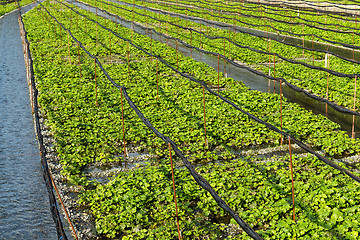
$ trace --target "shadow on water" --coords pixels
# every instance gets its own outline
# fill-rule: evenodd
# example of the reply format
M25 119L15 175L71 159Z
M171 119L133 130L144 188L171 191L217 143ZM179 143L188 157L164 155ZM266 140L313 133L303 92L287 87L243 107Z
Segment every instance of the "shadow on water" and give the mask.
M326 114L326 104L315 100L301 93L295 91L283 84L282 91L284 96L289 101L300 105L316 114L320 114L337 123L341 126L341 129L347 132L351 136L353 121L353 116L351 115L341 113L329 107ZM274 82L269 83L268 79L257 75L244 69L238 68L223 61L220 61L220 71L226 72L226 76L238 81L242 82L248 87L253 90L257 90L263 92L274 92ZM154 33L151 34L140 27L139 27L119 18L116 18L101 11L98 11L98 15L105 17L127 28L132 29L137 33L151 37L155 40L163 43L167 43L170 47L176 48L176 44L174 40L166 40L166 38ZM184 56L191 57L197 61L203 62L214 68L217 72L218 66L218 58L214 56L205 54L193 49L188 48L180 44L177 44L178 49ZM95 8L75 1L70 1L68 2L86 10L89 10L95 13ZM356 131L359 131L360 117L356 116L355 119L355 136L359 138L360 134ZM275 92L279 94L280 90L279 83L275 83ZM122 3L125 5L130 5L132 4Z
M0 128L0 239L57 239L56 229L51 214L48 193L44 182L37 141L34 134L33 121L29 99L29 94L26 77L26 70L24 61L22 44L19 31L18 18L18 10L7 15L0 19ZM28 11L33 7L33 3L29 7L22 7L23 13Z

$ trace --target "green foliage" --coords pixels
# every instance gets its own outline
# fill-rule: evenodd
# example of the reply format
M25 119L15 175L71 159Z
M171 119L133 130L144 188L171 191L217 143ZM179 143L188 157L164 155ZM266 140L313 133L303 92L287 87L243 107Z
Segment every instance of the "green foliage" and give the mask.
M298 239L319 238L323 236L356 239L358 232L358 210L359 192L358 185L310 157L302 158L297 162L295 180L298 223L291 221L291 184L284 157L265 164L253 164L252 159L234 160L237 149L279 145L280 136L263 126L252 121L246 116L206 92L206 119L208 147L205 147L205 141L202 88L186 79L178 76L161 63L149 58L142 52L113 36L98 26L82 18L77 17L63 6L46 2L50 12L59 19L90 52L98 57L109 74L118 84L125 86L131 99L158 130L175 141L193 164L204 164L198 170L239 215L267 239L283 239L294 235ZM97 232L109 238L138 239L175 239L177 235L175 222L170 169L163 159L168 159L168 147L147 129L116 88L111 85L99 68L95 72L93 59L89 59L76 44L68 40L67 33L59 28L40 7L24 16L32 51L37 85L40 93L39 102L43 116L56 141L55 147L60 158L64 174L71 183L82 185L85 189L81 197L81 203L90 208L96 220ZM208 193L200 189L185 169L176 168L175 173L182 233L185 239L220 239L227 235L227 228L234 223L219 207ZM283 129L313 146L326 151L331 156L341 156L360 153L360 141L351 139L338 126L324 117L311 113L283 98ZM158 55L176 67L178 58L179 69L216 88L217 84L217 72L205 64L197 62L178 53L169 47L88 12L80 11L150 52ZM148 167L121 173L106 184L89 181L84 174L84 168L98 162L113 162L123 158L122 111L122 100L124 105L126 144L141 147L158 158L159 165L154 167L154 159L149 159ZM256 116L280 128L280 98L276 95L250 90L241 83L229 78L220 77L220 83L223 87L221 94ZM239 239L248 239L240 230ZM110 50L113 62L109 61ZM205 165L215 161L219 163Z
M14 10L18 8L18 5L16 1L15 2L9 3L2 5L0 3L0 17L5 14ZM22 6L24 6L30 3L34 2L34 0L23 0L19 1L20 8Z
M360 196L360 185L349 180L347 177L309 156L303 158L299 158L294 161L295 176L295 193L296 223L292 219L292 210L290 170L287 164L288 155L282 158L267 159L265 163L256 163L250 158L217 164L210 164L196 169L213 187L224 200L252 227L266 239L285 239L295 237L299 239L356 239L360 230L359 225L360 210L359 206ZM126 172L120 174L105 185L97 185L96 189L84 193L81 198L81 203L89 206L97 220L97 231L111 238L121 235L125 235L124 239L176 239L177 234L172 190L171 171L168 163L164 162L160 166L144 168ZM180 228L185 239L220 239L227 235L225 229L229 227L227 215L217 204L210 195L199 187L185 169L175 169L175 181L179 210ZM249 239L245 233L230 239ZM233 218L229 223L237 225Z
M210 51L220 53L231 59L241 62L255 69L274 76L274 70L277 77L282 77L291 83L323 98L327 97L326 93L328 78L328 73L296 64L293 64L271 56L254 52L246 48L240 48L221 39L209 39L195 32L176 27L167 23L163 23L147 17L129 13L129 10L144 14L185 27L190 27L211 36L224 36L241 45L250 47L267 52L276 53L289 59L298 61L319 67L324 67L325 54L304 50L277 42L259 38L248 34L219 29L168 15L158 14L148 11L142 10L121 4L114 4L128 10L111 7L110 11L115 13L124 18L151 26L158 31L163 32L173 37L177 37L194 46ZM359 39L353 40L353 35L333 32L331 30L341 30L336 27L326 25L329 31L320 30L315 27L306 27L302 29L303 20L298 19L287 12L282 13L288 17L280 17L273 11L264 11L260 8L256 13L252 7L250 13L248 8L241 8L241 13L257 16L262 18L248 17L237 18L215 10L230 10L235 11L235 9L228 9L226 5L220 4L210 5L215 9L212 13L222 18L211 17L208 11L197 13L188 11L184 8L171 7L154 3L141 1L135 1L136 4L175 12L205 19L218 21L245 27L249 27L278 34L278 32L265 26L263 17L267 16L290 22L298 21L301 25L294 25L273 21L266 21L266 24L287 31L299 34L304 33L308 35L304 40L309 41L306 46L311 45L311 34L315 34L323 38L344 43L359 45ZM329 75L329 90L328 99L342 106L353 109L354 79L345 78ZM351 74L360 72L360 65L331 56L328 61L331 70L343 73ZM330 16L314 16L301 13L301 17L324 24L338 24L339 20ZM341 21L341 25L353 28L352 17L346 21ZM359 98L356 97L356 109L359 110ZM276 62L276 67L269 67L269 62ZM196 5L202 7L210 7L203 4L197 2ZM242 23L244 21L250 24L261 25L258 27ZM125 0L130 4L134 2L133 0ZM100 7L107 9L107 5L101 5ZM346 28L342 31L354 31ZM194 3L185 1L187 5ZM360 96L359 88L356 96ZM95 4L92 0L85 1ZM350 52L348 58L353 58ZM258 8L257 4L252 6ZM302 42L301 37L298 42Z

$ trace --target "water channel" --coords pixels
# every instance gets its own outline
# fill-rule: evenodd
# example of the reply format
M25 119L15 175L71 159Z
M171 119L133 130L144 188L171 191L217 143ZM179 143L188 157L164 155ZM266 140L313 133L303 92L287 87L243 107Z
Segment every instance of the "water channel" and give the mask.
M6 15L0 19L0 128L0 239L43 239L48 240L53 239L57 239L57 235L55 225L51 215L48 192L44 181L38 146L34 131L32 115L29 98L29 94L26 77L26 70L24 62L22 42L20 37L18 21L18 11ZM28 11L33 6L23 7L23 12Z

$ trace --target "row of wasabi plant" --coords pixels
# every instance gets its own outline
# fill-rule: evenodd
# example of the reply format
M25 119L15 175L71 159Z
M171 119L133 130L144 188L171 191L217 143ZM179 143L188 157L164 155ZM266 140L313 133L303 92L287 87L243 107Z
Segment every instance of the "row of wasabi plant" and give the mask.
M310 12L301 10L273 7L255 4L245 4L233 2L233 4L223 3L219 2L213 3L202 1L185 0L181 1L155 1L125 0L120 2L126 2L130 4L146 5L155 8L197 17L203 18L214 21L218 21L249 28L256 29L272 33L294 36L297 34L305 34L304 39L311 41L313 40L327 43L327 41L317 38L317 36L328 40L359 46L360 42L359 36L360 30L360 23L358 16L348 15L339 15L328 13L317 12L316 10ZM356 14L360 15L360 11Z
M230 59L241 63L263 73L269 74L272 76L284 78L292 84L333 102L341 106L354 109L354 99L355 79L348 77L339 77L320 70L311 68L300 64L294 64L279 58L272 55L274 53L281 55L285 58L312 66L325 68L339 73L352 74L360 72L360 65L323 53L309 51L299 48L282 44L282 43L274 41L269 41L265 38L260 38L244 33L236 33L230 30L224 30L201 24L195 22L172 16L124 5L117 1L109 3L103 1L89 0L84 0L99 8L115 14L125 19L141 23L146 26L153 28L157 31L180 39L189 44L202 49L213 52L222 54ZM206 37L199 33L178 27L169 23L196 30L212 37L226 37L232 41L244 47L239 47L222 38L212 39ZM359 101L360 91L357 87L355 103L355 110L359 112ZM269 55L256 52L248 48L272 53ZM327 58L327 66L325 66L325 59Z
M280 136L221 101L216 97L205 92L206 136L204 122L203 89L195 83L178 75L159 61L117 37L96 24L68 9L63 4L46 1L43 5L94 55L101 61L106 71L116 83L126 87L130 98L156 128L175 142L201 174L239 215L265 239L283 239L295 237L299 239L346 239L357 239L359 230L358 218L359 184L307 154L294 157L296 222L292 221L291 180L288 165L289 155L270 158L238 157L235 151L245 148L280 146ZM146 127L101 71L87 55L42 7L38 6L24 16L24 20L34 61L35 78L40 95L39 102L46 125L50 128L63 169L62 173L70 183L82 186L84 190L79 197L79 203L88 208L94 216L97 231L102 237L110 239L177 239L169 160L169 151L167 145ZM177 161L175 171L181 232L184 239L249 239L217 204L209 194L198 186L185 168ZM350 138L334 123L322 116L313 114L283 98L283 130L331 156L337 157L358 154L360 150L359 140ZM168 62L180 71L192 76L217 89L218 73L212 68L183 55L165 44L158 42L90 12L76 8L79 12L109 28L117 34ZM252 91L238 81L220 75L221 94L254 115L280 128L280 96L273 94ZM97 163L127 162L123 148L122 102L124 111L124 122L126 146L135 146L153 156L146 160L147 164L120 173L103 183L87 178L84 169Z

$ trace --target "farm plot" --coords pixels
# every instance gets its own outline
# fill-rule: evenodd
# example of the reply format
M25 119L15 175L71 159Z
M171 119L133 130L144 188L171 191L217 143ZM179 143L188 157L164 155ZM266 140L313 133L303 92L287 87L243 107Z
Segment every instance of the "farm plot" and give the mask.
M245 156L241 150L263 148L271 146L284 150L289 142L295 142L307 151L314 153L307 145L321 151L328 157L335 158L358 155L360 147L358 139L350 139L338 126L322 116L313 114L277 95L250 90L240 82L225 77L206 65L184 56L175 49L87 11L56 1L52 3L47 1L24 17L32 52L42 114L55 139L55 146L63 168L62 173L70 183L79 185L84 189L79 196L80 203L89 208L94 216L98 233L107 238L140 239L170 239L177 238L178 233L174 214L179 221L179 231L185 239L249 238L248 234L258 240L256 232L265 239L283 239L287 237L308 238L345 238L356 239L358 235L358 217L359 185L343 172L358 180L346 170L343 163L340 167L316 153L315 157L306 153L293 155L295 175L295 211L297 219L293 220L291 177L288 166L289 154L282 152L279 156L263 155ZM126 168L108 180L100 181L88 174L88 170L100 165L112 165L126 163L134 151L147 156L135 169ZM174 173L178 207L175 215L169 154L175 159ZM172 27L176 33L180 28L169 24L158 29L164 33ZM228 207L221 205L212 188L224 199ZM189 171L200 185L195 185ZM107 10L119 11L116 7ZM323 162L330 163L336 170ZM189 163L197 166L196 171Z
M199 12L177 7L172 4L167 5L157 4L156 8L166 10L162 11L151 8L144 9L139 5L133 5L129 0L129 6L125 5L126 1L112 1L116 3L108 3L99 1L98 5L102 8L110 11L117 11L121 17L151 25L157 31L166 25L164 33L183 40L189 44L211 52L221 54L230 60L244 64L263 76L273 80L285 82L301 88L307 94L314 94L314 98L321 98L330 101L330 105L335 105L358 111L358 98L353 99L355 87L355 82L359 72L360 52L357 51L359 45L343 44L349 47L349 53L345 56L333 50L328 46L323 49L315 49L313 40L316 35L311 31L317 31L321 35L326 35L331 39L336 39L336 36L344 41L338 43L344 43L347 34L351 39L351 43L359 40L359 28L355 27L357 20L340 21L353 26L351 30L339 33L329 27L321 28L312 25L308 29L302 30L302 34L298 34L298 44L284 41L291 36L292 32L288 31L281 38L276 37L279 32L272 30L276 35L267 35L272 33L270 25L266 25L262 35L258 32L251 32L247 30L235 28L239 25L238 16L226 17L222 10L216 17L209 9ZM289 27L293 30L295 26L285 21L276 22L285 29ZM259 19L253 16L246 21L262 21L263 17ZM142 5L153 7L153 3L141 2ZM316 19L322 24L326 16L321 19ZM247 27L257 27L248 23ZM320 42L327 39L320 37ZM176 12L173 14L165 14L169 12ZM311 38L309 42L305 37ZM252 10L258 13L260 10ZM357 89L356 96L359 94Z

